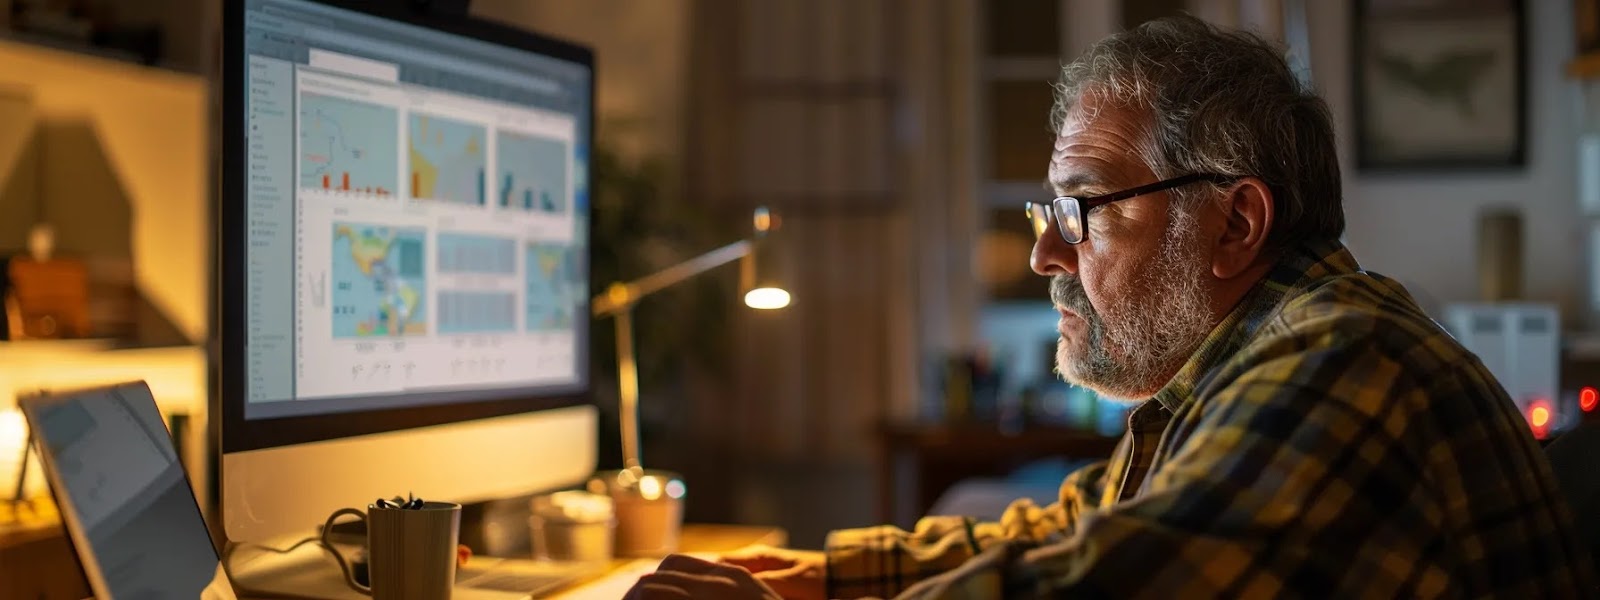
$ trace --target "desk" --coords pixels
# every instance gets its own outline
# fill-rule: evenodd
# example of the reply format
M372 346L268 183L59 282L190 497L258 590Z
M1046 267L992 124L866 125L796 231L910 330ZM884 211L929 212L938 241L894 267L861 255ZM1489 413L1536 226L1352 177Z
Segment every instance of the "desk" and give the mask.
M780 528L726 525L686 524L681 534L679 552L695 554L719 554L757 544L780 547L787 543L787 533ZM654 570L655 561L644 559L620 559L614 561L610 571L553 596L551 600L584 600L598 598L621 598L639 577Z
M783 548L787 543L787 534L783 529L771 527L707 524L687 524L681 533L680 540L680 551L687 552L723 553L758 544Z
M26 507L14 514L9 500L0 502L0 598L22 598L46 600L76 600L90 596L90 590L64 531L54 504L46 497L33 500L31 511Z
M91 595L53 505L47 497L34 501L35 510L13 517L7 504L0 504L0 599L21 598L48 600L77 600ZM782 546L787 543L787 532L777 528L733 525L687 524L681 533L680 551L697 553L721 553L756 544ZM620 559L612 563L612 571L637 568L636 560ZM605 573L595 579L605 578Z

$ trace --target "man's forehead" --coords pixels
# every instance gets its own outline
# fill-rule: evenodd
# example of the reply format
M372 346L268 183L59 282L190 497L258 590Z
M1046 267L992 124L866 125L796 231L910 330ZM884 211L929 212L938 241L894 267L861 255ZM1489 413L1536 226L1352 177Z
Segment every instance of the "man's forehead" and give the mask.
M1080 135L1094 129L1103 128L1130 132L1139 121L1139 111L1125 102L1121 102L1106 98L1103 94L1084 92L1065 112L1059 129L1056 133L1058 138L1074 135Z
M1137 135L1135 115L1129 108L1099 101L1092 97L1085 97L1066 112L1055 140L1048 172L1047 187L1064 191L1087 187L1102 187L1123 173L1114 172L1133 166L1130 162L1138 162L1133 143Z

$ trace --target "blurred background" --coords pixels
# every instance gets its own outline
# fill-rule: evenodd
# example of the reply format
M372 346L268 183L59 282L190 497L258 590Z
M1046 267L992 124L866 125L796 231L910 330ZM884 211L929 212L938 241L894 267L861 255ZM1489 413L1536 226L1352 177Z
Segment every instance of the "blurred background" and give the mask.
M1056 380L1049 370L1056 336L1043 280L1027 270L1031 242L1021 203L1040 199L1051 142L1048 114L1059 66L1100 37L1178 11L1280 40L1298 72L1326 98L1337 120L1349 243L1362 265L1402 281L1429 312L1465 337L1505 306L1535 311L1513 343L1526 345L1535 369L1522 401L1539 436L1572 426L1593 403L1600 319L1600 109L1590 77L1600 77L1597 3L1581 1L1034 0L473 0L470 14L594 46L598 63L594 286L643 275L742 236L752 207L770 206L782 216L784 235L776 241L794 304L781 312L740 310L732 269L652 297L637 310L646 463L682 473L689 484L686 521L781 525L797 547L818 547L829 529L889 522L907 525L929 511L993 514L1018 495L1052 499L1063 474L1084 460L1107 456L1122 427L1123 410ZM220 2L213 0L0 0L0 256L50 255L73 264L42 289L25 267L8 269L0 350L0 483L13 481L24 436L12 397L37 388L144 378L184 438L191 465L203 465L211 291ZM602 467L620 465L611 323L594 329Z

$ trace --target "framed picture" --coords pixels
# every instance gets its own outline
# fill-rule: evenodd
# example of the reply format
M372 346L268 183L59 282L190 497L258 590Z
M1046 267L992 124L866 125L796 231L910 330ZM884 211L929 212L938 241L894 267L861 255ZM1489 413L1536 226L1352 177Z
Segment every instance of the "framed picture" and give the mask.
M1526 159L1526 66L1525 21L1522 0L1356 0L1352 25L1352 51L1356 156L1360 171L1523 167Z
M1574 13L1575 37L1577 44L1576 53L1580 56L1600 51L1600 0L1574 0Z

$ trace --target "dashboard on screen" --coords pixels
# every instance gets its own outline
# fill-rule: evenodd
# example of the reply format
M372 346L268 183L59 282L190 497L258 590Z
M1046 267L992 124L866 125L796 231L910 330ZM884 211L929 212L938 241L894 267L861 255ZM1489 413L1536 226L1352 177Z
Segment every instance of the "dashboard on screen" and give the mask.
M588 238L589 67L538 54L300 0L248 0L245 4L245 211L248 229L245 253L244 417L258 419L497 399L537 392L556 394L584 389L587 383Z

